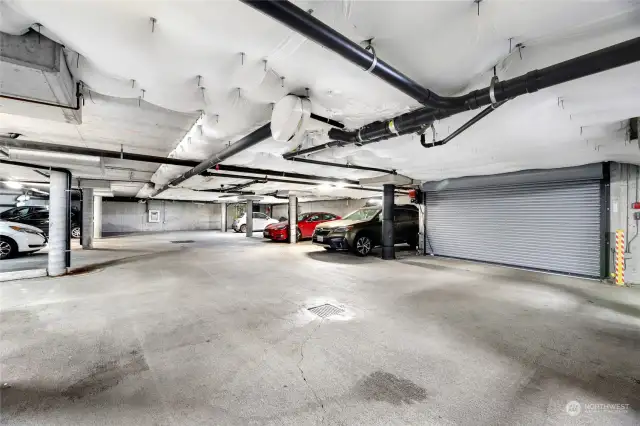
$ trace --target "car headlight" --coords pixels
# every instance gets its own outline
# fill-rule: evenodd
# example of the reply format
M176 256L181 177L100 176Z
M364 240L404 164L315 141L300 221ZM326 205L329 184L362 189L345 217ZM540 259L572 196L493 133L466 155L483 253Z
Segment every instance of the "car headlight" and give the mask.
M353 226L345 226L341 227L333 228L332 232L337 233L344 233L349 231L353 229Z
M274 228L279 230L286 229L287 227L287 225L277 225L279 226L275 226Z
M21 227L17 226L10 226L10 228L16 231L21 232L33 234L38 235L42 235L42 233L41 231L37 231L26 228Z

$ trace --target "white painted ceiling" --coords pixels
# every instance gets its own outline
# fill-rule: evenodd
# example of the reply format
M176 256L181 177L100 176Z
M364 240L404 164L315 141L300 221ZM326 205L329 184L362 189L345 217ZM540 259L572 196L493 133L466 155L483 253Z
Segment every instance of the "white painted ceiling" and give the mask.
M122 145L130 151L201 160L270 120L271 104L289 93L310 94L314 111L354 127L416 108L420 105L382 81L238 1L66 1L1 0L0 31L21 34L38 21L43 34L64 44L73 75L91 89L92 99L85 97L83 125L73 125L0 114L0 133L19 132L34 140L117 150ZM488 85L495 65L497 74L503 80L629 39L640 36L640 2L633 0L587 1L484 0L479 15L474 1L342 1L299 1L295 3L357 43L373 37L377 55L428 88L446 96ZM629 142L625 122L640 115L640 65L634 64L515 99L445 146L424 150L415 136L406 136L360 147L338 148L312 155L316 159L392 169L416 179L426 180L576 165L609 160L640 164L638 142ZM353 179L372 177L375 173L293 163L280 158L289 147L270 139L224 162L230 164ZM163 198L215 200L220 194L189 191L248 181L195 177L162 194ZM187 168L126 163L142 178L162 184L184 172ZM435 122L436 138L443 138L478 111ZM290 184L269 183L250 188L261 191L300 189ZM330 196L367 196L371 193L333 188ZM326 132L313 132L304 144L316 144L326 140ZM111 177L126 174L124 162L108 169ZM130 195L143 187L126 185L121 194ZM314 194L322 197L328 188L314 189ZM93 176L103 171L74 171ZM508 51L520 42L525 49Z

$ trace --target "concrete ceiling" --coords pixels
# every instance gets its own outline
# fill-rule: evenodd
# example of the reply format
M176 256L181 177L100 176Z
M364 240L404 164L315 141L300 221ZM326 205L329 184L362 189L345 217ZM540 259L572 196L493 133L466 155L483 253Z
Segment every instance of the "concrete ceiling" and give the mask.
M105 0L67 2L7 0L0 2L0 31L18 35L38 21L42 34L65 45L71 72L91 90L85 101L81 126L0 113L0 133L19 132L34 140L116 150L122 145L127 151L201 160L269 120L271 105L287 93L310 94L314 111L354 127L416 108L416 102L344 60L237 1L203 2L114 2ZM295 3L357 42L372 38L379 56L430 89L447 96L487 85L495 67L501 80L639 36L640 3L631 1L588 2L482 1L479 16L475 2L389 2L344 0L335 2L301 1ZM359 147L339 148L312 155L314 159L393 169L416 179L429 180L539 168L561 167L611 160L640 164L638 142L629 142L625 125L630 117L640 116L640 65L635 64L515 99L444 147L425 150L413 135ZM289 147L270 139L232 158L224 163L353 179L372 177L375 173L293 163L280 158ZM187 170L183 167L121 163L97 170L73 170L80 175L119 179L133 176L162 185ZM215 199L218 195L188 190L221 184L224 180L192 178L162 196L196 200ZM435 123L436 138L443 138L476 113L471 112ZM271 183L250 188L259 191L295 189L292 185ZM314 144L328 140L324 131L311 134L304 144ZM145 193L141 185L123 185L122 194ZM333 188L331 195L366 196L370 195ZM519 42L526 46L522 51L508 50Z

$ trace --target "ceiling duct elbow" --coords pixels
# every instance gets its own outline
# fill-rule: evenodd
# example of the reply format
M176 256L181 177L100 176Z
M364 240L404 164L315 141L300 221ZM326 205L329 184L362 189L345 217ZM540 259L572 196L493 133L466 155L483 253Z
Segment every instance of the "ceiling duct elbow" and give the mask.
M295 95L287 95L275 104L272 114L271 125L271 131L273 139L280 142L292 143L293 146L297 145L304 135L311 117L311 101L307 98L299 97Z

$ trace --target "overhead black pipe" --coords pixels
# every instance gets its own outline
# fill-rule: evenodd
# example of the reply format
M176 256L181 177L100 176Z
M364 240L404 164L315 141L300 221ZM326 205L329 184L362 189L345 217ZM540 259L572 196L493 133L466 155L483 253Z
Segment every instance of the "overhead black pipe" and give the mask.
M243 189L258 183L265 183L268 181L265 179L255 179L249 182L237 185L231 187L223 188L220 189L221 192L235 192L241 189Z
M294 158L296 157L288 159L291 161L311 164L327 166L343 168L358 170L379 172L387 174L397 174L396 170L390 170L378 168L348 164L335 163L323 161L308 159L298 158Z
M463 105L450 109L444 109L422 108L396 117L389 120L379 121L366 125L354 131L346 131L338 129L331 129L328 134L332 139L353 144L361 144L370 141L386 139L421 130L435 121L440 120L465 111L499 103L528 93L532 93L542 89L640 61L640 38L636 38L538 70L532 71L522 76L500 82L495 82L487 88L473 91L461 97L464 101ZM321 145L313 148L320 150L325 148Z
M459 99L442 97L422 86L379 58L373 53L357 44L317 19L307 12L288 1L276 0L241 0L242 2L267 15L326 48L336 53L366 71L380 78L392 86L424 105L435 108L449 108L457 106L454 101L461 102Z
M81 106L81 100L82 96L81 89L81 84L79 81L76 85L76 95L75 93L76 100L76 105L74 106L53 103L49 102L26 98L19 97L10 95L0 94L0 98L8 99L17 101L39 105L54 107L63 109L76 110L80 110Z
M424 148L432 148L430 147L445 145L453 139L462 133L467 129L491 113L505 103L506 101L493 105L486 108L453 132L449 136L444 139L428 143L426 141L425 135L423 132L420 136L420 142Z
M0 136L0 145L5 147L41 151L54 152L101 157L159 164L164 164L190 167L194 167L201 163L201 161L138 154L122 151L115 151L63 145L4 137ZM244 173L253 173L264 175L282 176L284 175L296 178L334 181L334 183L342 179L279 171L268 169L261 169L239 166L223 164L219 164L214 167L222 171L228 171ZM342 165L330 163L325 166L343 167ZM340 145L345 144L340 141Z
M314 113L310 113L310 118L330 125L341 129L345 127L342 123L336 121L329 118L318 115Z
M344 179L346 180L337 180L342 184L350 184L343 186L341 188L374 192L382 192L382 189L375 188L361 187L357 181ZM271 182L288 183L298 185L317 186L318 182L299 181L287 179L267 177L265 175L264 183ZM211 177L220 177L244 179L254 179L256 176L236 175L226 173L210 172L205 172L201 175ZM218 192L222 190L214 190Z
M234 143L206 159L185 173L174 179L153 192L152 197L156 196L173 186L175 186L194 176L198 175L228 158L249 148L271 137L270 123L268 123Z

